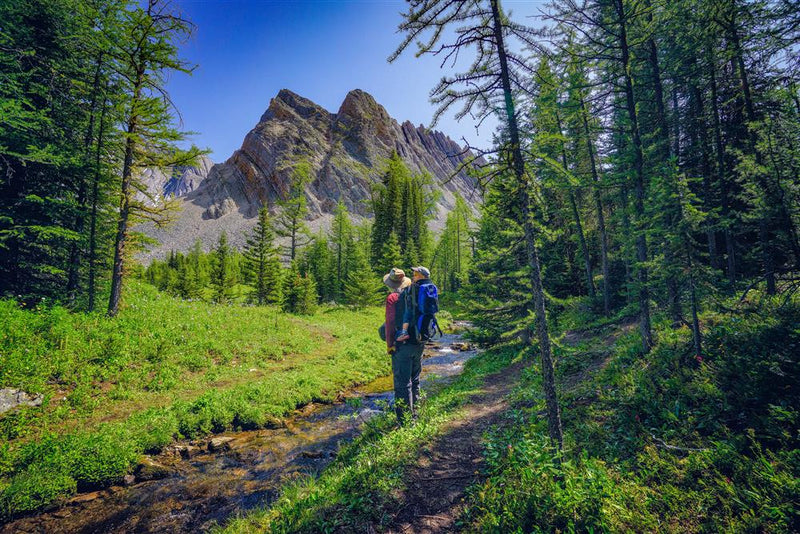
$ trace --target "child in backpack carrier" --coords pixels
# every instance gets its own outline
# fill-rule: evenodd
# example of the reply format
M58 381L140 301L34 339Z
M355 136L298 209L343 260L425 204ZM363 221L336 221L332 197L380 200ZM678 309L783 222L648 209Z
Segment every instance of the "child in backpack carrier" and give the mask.
M431 338L431 331L435 332L439 328L434 315L438 312L438 291L436 287L430 280L430 272L425 266L412 267L413 275L413 284L409 289L413 305L405 307L402 329L397 333L396 342L402 342L410 339L409 328L416 315L419 324L415 324L418 339L425 341Z

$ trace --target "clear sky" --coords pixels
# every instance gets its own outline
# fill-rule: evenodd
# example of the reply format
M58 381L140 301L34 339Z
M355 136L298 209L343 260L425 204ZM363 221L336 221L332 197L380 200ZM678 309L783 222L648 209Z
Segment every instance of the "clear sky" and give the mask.
M430 56L416 58L411 48L391 65L386 60L403 38L396 31L406 2L395 0L300 0L295 1L245 0L174 0L179 10L196 25L196 32L182 48L182 57L198 66L192 75L175 74L168 82L168 89L183 118L183 128L199 133L192 139L198 146L212 149L211 158L216 162L224 161L239 147L246 133L253 128L273 97L283 88L291 90L335 113L349 90L358 88L370 93L395 119L429 126L435 109L428 101L430 91L445 72L439 68L440 59ZM436 127L459 142L464 135L474 146L489 146L494 124L486 125L477 134L473 122L466 118L458 124L451 116L442 118ZM518 21L537 12L543 1L503 0L504 9L512 11Z

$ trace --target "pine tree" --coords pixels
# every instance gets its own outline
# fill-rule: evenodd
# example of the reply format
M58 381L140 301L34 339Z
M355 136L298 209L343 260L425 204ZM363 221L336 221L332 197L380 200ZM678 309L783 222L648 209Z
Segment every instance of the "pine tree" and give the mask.
M279 290L278 277L274 271L281 268L277 259L277 250L274 245L274 233L272 229L268 208L262 207L259 213L259 220L250 237L247 241L244 254L245 266L253 281L254 289L254 298L258 305L263 305L277 300L273 293Z
M228 242L226 233L223 231L219 239L215 252L215 258L214 269L212 275L212 285L214 292L214 301L219 304L225 304L230 300L233 283L231 273L231 251Z
M157 0L148 0L145 5L128 10L123 24L117 67L127 95L124 105L125 140L119 197L119 205L108 312L112 316L118 312L121 297L124 264L129 254L130 226L138 217L161 223L164 217L163 210L151 208L145 203L135 201L135 191L147 191L136 180L137 169L191 163L201 153L194 147L188 151L179 150L176 144L186 136L171 126L174 122L169 100L164 98L164 80L167 73L173 71L189 73L193 68L177 57L177 40L189 35L191 26L189 22L170 12L168 7Z
M287 198L279 200L276 204L281 209L276 217L274 226L276 235L289 240L288 245L283 246L284 258L294 262L296 258L298 249L308 244L311 238L308 227L305 222L308 212L305 188L312 178L312 171L311 164L306 160L302 159L291 163L292 172Z

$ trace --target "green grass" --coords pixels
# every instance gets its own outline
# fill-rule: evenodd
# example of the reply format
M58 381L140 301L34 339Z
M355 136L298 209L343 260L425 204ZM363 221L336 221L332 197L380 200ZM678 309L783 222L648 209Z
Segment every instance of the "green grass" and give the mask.
M0 385L46 395L42 408L23 408L0 416L0 518L31 512L80 490L106 486L120 481L135 465L143 453L155 453L177 439L194 437L235 428L252 429L268 425L297 407L311 401L330 401L346 388L390 373L390 362L374 327L382 321L381 308L354 311L346 308L324 308L311 317L295 317L270 307L220 306L188 302L166 296L146 285L132 282L126 306L117 318L111 319L99 314L74 314L58 307L22 311L13 301L0 301Z
M539 375L534 369L524 374L509 424L488 436L485 454L489 468L487 481L472 488L463 524L468 532L791 532L800 531L800 411L800 302L774 300L740 314L707 313L702 316L706 353L699 359L692 353L689 329L672 330L666 322L657 322L656 345L649 355L640 355L640 339L636 327L621 335L610 349L601 349L609 331L605 329L581 339L577 349L561 348L558 375L573 374L587 368L595 369L584 382L562 380L572 386L560 390L566 450L560 469L548 445L546 423L536 415L544 406Z
M317 478L309 477L289 483L272 506L233 520L219 532L232 533L275 532L332 532L342 528L349 532L366 531L367 525L386 525L392 515L402 504L397 497L403 486L403 473L408 466L416 461L421 448L440 435L446 423L458 417L462 406L479 390L486 375L501 370L522 354L517 347L507 346L493 349L467 362L463 373L452 383L427 398L420 411L420 417L415 425L396 429L394 415L377 416L367 423L363 433L340 452L334 462Z

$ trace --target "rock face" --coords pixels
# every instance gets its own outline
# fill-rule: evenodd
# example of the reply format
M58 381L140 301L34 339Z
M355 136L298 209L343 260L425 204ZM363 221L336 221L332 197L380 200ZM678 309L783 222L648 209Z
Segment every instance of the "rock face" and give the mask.
M215 243L222 231L226 231L232 244L242 246L248 230L254 226L258 210L264 205L271 207L287 195L294 164L301 160L307 161L312 167L312 180L306 188L312 229L326 225L337 203L342 200L351 212L358 216L369 216L370 185L380 179L387 158L396 151L413 172L430 172L441 193L433 227L441 226L447 213L454 205L454 193L459 192L469 203L476 204L478 200L475 181L460 168L473 155L443 134L406 122L399 124L366 92L357 89L348 93L337 112L331 113L311 101L285 89L273 98L255 128L247 134L241 147L224 163L193 170L163 183L164 196L169 191L182 198L182 210L175 225L165 230L145 228L146 232L162 243L143 258L162 257L170 250L188 250L198 237L207 249Z
M139 200L154 204L173 198L182 197L195 190L208 175L214 164L212 160L205 156L200 156L197 166L180 166L168 170L169 175L160 169L146 169L142 174L140 180L147 190L147 194L138 193Z

